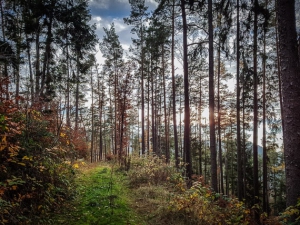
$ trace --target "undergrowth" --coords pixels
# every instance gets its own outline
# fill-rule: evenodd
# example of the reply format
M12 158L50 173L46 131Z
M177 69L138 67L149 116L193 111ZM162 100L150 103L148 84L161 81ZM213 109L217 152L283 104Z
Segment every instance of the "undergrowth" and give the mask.
M0 84L0 225L13 224L23 225L21 224L40 225L51 224L51 214L62 206L66 202L70 200L74 197L74 169L72 163L66 163L66 159L71 159L70 151L75 148L70 141L62 144L62 135L57 134L56 122L49 116L43 114L40 110L32 108L21 108L16 105L14 100L3 98L3 91Z
M178 172L171 166L165 163L165 159L161 159L155 156L150 156L146 158L135 158L131 159L131 168L128 174L129 184L134 193L134 206L139 213L143 214L148 221L148 224L181 225L190 225L209 224L213 225L234 224L238 225L245 224L250 224L250 210L246 209L245 204L234 198L226 198L212 192L210 188L204 184L201 177L194 176L193 184L191 188L187 188L185 177L182 176L182 171Z
M297 204L295 206L291 206L287 208L286 209L281 215L280 217L280 221L281 221L283 225L295 225L300 224L300 198L298 198ZM293 218L294 222L290 222L291 218Z
M130 207L128 203L130 201L128 198L128 189L125 183L124 184L126 178L124 174L119 172L115 171L115 166L113 163L109 164L95 164L95 166L90 168L81 168L77 178L76 177L77 193L77 197L73 202L58 215L56 215L56 224L85 225L123 225L127 224L134 225L143 225L140 218Z
M34 110L20 111L15 108L10 107L10 101L0 103L0 142L0 224L47 224L51 223L50 213L56 210L65 201L70 199L74 195L72 186L74 178L74 172L72 166L64 163L65 151L60 147L52 147L53 136L46 127L50 124L43 120L42 116L39 112Z

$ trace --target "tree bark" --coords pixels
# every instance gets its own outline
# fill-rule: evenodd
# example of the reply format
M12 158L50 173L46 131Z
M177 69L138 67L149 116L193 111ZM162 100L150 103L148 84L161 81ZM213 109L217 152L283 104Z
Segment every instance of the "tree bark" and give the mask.
M91 73L91 117L92 115L91 122L91 148L90 152L91 156L90 157L91 163L93 162L94 148L94 100L93 83L93 76ZM95 159L96 161L96 158Z
M263 135L262 139L263 151L263 211L267 213L269 213L268 188L268 178L267 155L267 149L266 130L266 33L266 29L264 29L263 44L263 57L262 61L263 73L263 125L262 123L263 129ZM266 8L268 5L268 0L265 1Z
M263 211L266 212L268 211L268 201L267 182L267 155L266 136L266 92L266 71L265 48L266 48L265 37L264 38L264 53L263 58L264 56L263 63L263 125L263 136L262 140L263 150Z
M162 70L163 88L163 94L164 110L164 114L165 136L165 149L166 159L166 163L169 163L170 161L169 140L168 142L169 136L169 134L168 129L169 129L167 121L168 115L167 117L167 112L166 95L166 88L165 75L164 52L164 44L162 44Z
M120 152L118 150L118 138L117 138L120 133L118 133L118 123L117 119L119 110L118 103L118 95L117 91L118 85L118 68L116 56L115 50L116 51L118 50L114 49L114 56L113 54L114 60L114 144L115 142L114 149L114 155L119 156Z
M39 42L40 35L40 31L39 33L40 28L38 26L36 33L35 47L36 51L35 71L35 78L36 76L35 85L35 95L36 101L39 101L40 82L40 40Z
M25 34L26 40L27 56L28 60L29 74L30 91L30 99L32 103L34 100L34 81L32 69L31 56L31 52L30 54L31 47L29 39L28 34Z
M4 4L6 4L1 1L3 0L0 0L0 9L1 13L2 35L3 41L6 42L5 32L5 28L4 24L6 23L4 17L3 3ZM9 93L8 90L9 88L8 83L9 85L8 78L9 80L8 75L8 66L7 62L4 62L4 69L3 74L6 79L7 77L7 81L5 87L6 90L5 91L6 98L8 101L9 97Z
M279 45L278 28L278 10L276 10L276 19L275 17L276 23L276 47L277 59L277 63L278 69L277 67L278 73L279 90L280 108L281 118L281 122L282 128L284 127L283 112L282 94L282 89L281 84L282 86L281 77L280 61L279 50ZM276 7L277 9L277 4L278 0L275 0Z
M242 201L244 197L243 193L243 172L242 168L246 165L243 165L242 161L241 140L241 135L240 114L240 65L240 24L239 17L240 13L239 8L239 1L241 0L237 0L237 37L236 35L237 43L237 50L236 48L237 53L236 66L236 91L237 89L236 98L236 107L237 113L236 118L237 116L237 158L238 164L237 162L238 182L238 197L240 201Z
M213 37L213 29L212 4L212 0L208 0L208 12L209 34L209 114L210 136L210 140L211 172L211 183L212 189L216 192L218 192L217 169L217 164L216 157L217 159L216 146L215 128L214 107L214 74L214 58Z
M254 200L253 204L258 204L259 202L259 187L258 166L258 114L258 100L257 91L258 87L257 66L257 39L258 27L257 23L258 11L257 13L258 7L258 0L255 0L254 5L254 22L253 27L254 25L253 43L254 41L253 48L253 86L254 90L253 107L253 200ZM259 223L259 215L257 211L255 211L255 221Z
M79 62L79 52L77 52L76 61L76 76L74 75L76 78L76 83L75 100L75 132L79 131L78 130L79 116L79 87L80 79Z
M141 110L142 116L141 114L142 132L142 155L146 154L145 153L145 111L144 94L144 57L143 40L143 25L141 22Z
M283 136L286 178L286 202L287 206L295 205L300 195L300 151L299 153L300 145L300 91L299 87L300 87L299 57L297 47L297 38L295 20L295 1L293 0L288 1L284 0L278 0L277 11L278 9L278 21L279 43L280 69L282 86L283 110L283 121L284 119Z
M185 114L184 115L184 152L185 156L186 168L187 177L191 179L192 171L192 165L190 147L190 114L189 93L189 87L188 66L187 45L187 24L186 17L185 4L185 0L181 0L182 17L183 25L183 59L184 81L184 106L185 106L184 110Z
M202 144L203 144L202 137L202 126L203 128L202 121L202 110L201 112L202 108L202 79L200 76L200 80L199 97L199 127L200 125L199 130L199 144L200 142L199 151L199 173L201 177L203 175L202 166L202 149L203 151Z
M175 70L174 61L175 55L174 57L175 39L175 0L173 0L172 13L172 33L171 60L172 81L172 101L173 117L173 121L174 137L175 157L175 162L176 168L179 168L179 157L178 138L176 113L176 98L175 79Z
M217 106L218 112L218 122L217 120L218 126L218 140L219 158L219 165L220 171L219 184L220 182L219 189L220 193L224 193L223 173L223 167L222 158L223 160L222 150L221 131L221 113L220 104L221 100L220 91L220 87L221 65L221 54L220 44L219 42L218 51L218 86L217 90L218 102L218 108Z
M96 65L96 68L98 80L97 79L98 85L98 95L99 113L99 156L99 160L102 160L103 152L103 140L102 123L103 105L104 94L103 90L103 86L101 83L101 89L100 86L100 78L98 72L98 68Z

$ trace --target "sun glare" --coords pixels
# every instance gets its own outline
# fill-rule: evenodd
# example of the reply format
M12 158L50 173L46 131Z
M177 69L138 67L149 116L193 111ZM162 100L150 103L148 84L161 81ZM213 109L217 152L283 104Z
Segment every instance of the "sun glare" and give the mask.
M209 120L209 108L207 107L205 108L204 109L201 115L201 117L202 122L206 123L205 122L205 119L207 123Z

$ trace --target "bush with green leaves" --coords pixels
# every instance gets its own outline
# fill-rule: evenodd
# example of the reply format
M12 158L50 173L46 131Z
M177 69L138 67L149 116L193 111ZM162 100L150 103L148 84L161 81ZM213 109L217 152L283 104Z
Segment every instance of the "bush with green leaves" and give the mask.
M297 203L296 205L288 207L286 209L280 216L281 223L284 225L295 225L300 224L300 198L298 198ZM291 222L292 221L294 222Z
M170 202L169 206L164 216L162 217L168 218L172 220L178 220L182 221L182 224L196 225L197 224L209 224L213 225L234 224L238 225L245 224L250 224L250 210L245 207L244 203L239 201L235 198L228 198L212 192L210 188L204 185L200 182L195 182L191 188L184 191L184 192L174 195Z
M66 155L66 151L59 147L52 147L56 137L49 131L49 123L38 110L29 110L29 109L22 111L14 106L13 102L9 100L3 100L0 105L0 224L48 224L52 222L49 216L51 212L55 211L61 204L73 196L73 189L74 172L71 165L64 163Z

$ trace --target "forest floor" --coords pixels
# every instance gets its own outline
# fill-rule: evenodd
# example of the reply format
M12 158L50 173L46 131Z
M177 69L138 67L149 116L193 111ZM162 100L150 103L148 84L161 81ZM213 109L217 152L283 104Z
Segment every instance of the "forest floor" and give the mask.
M74 167L78 167L76 175L76 194L74 199L62 206L52 218L53 224L70 225L151 225L155 224L160 225L198 225L200 224L207 225L231 224L246 225L254 224L251 218L249 209L245 208L243 204L235 199L228 200L221 198L217 199L208 188L200 185L188 190L184 186L184 181L174 173L167 173L173 170L164 164L153 164L154 159L147 162L140 162L128 172L120 168L117 164L112 162L108 163L104 162L89 164L91 163L79 163ZM279 221L268 218L264 223L270 225L277 225Z
M76 184L77 192L75 199L61 209L59 214L54 216L54 224L73 225L143 225L147 224L142 217L134 208L134 201L136 200L133 196L128 186L125 173L116 171L117 169L113 164L101 163L96 163L92 164L86 164L83 166L79 166L78 170L78 174L76 178Z

